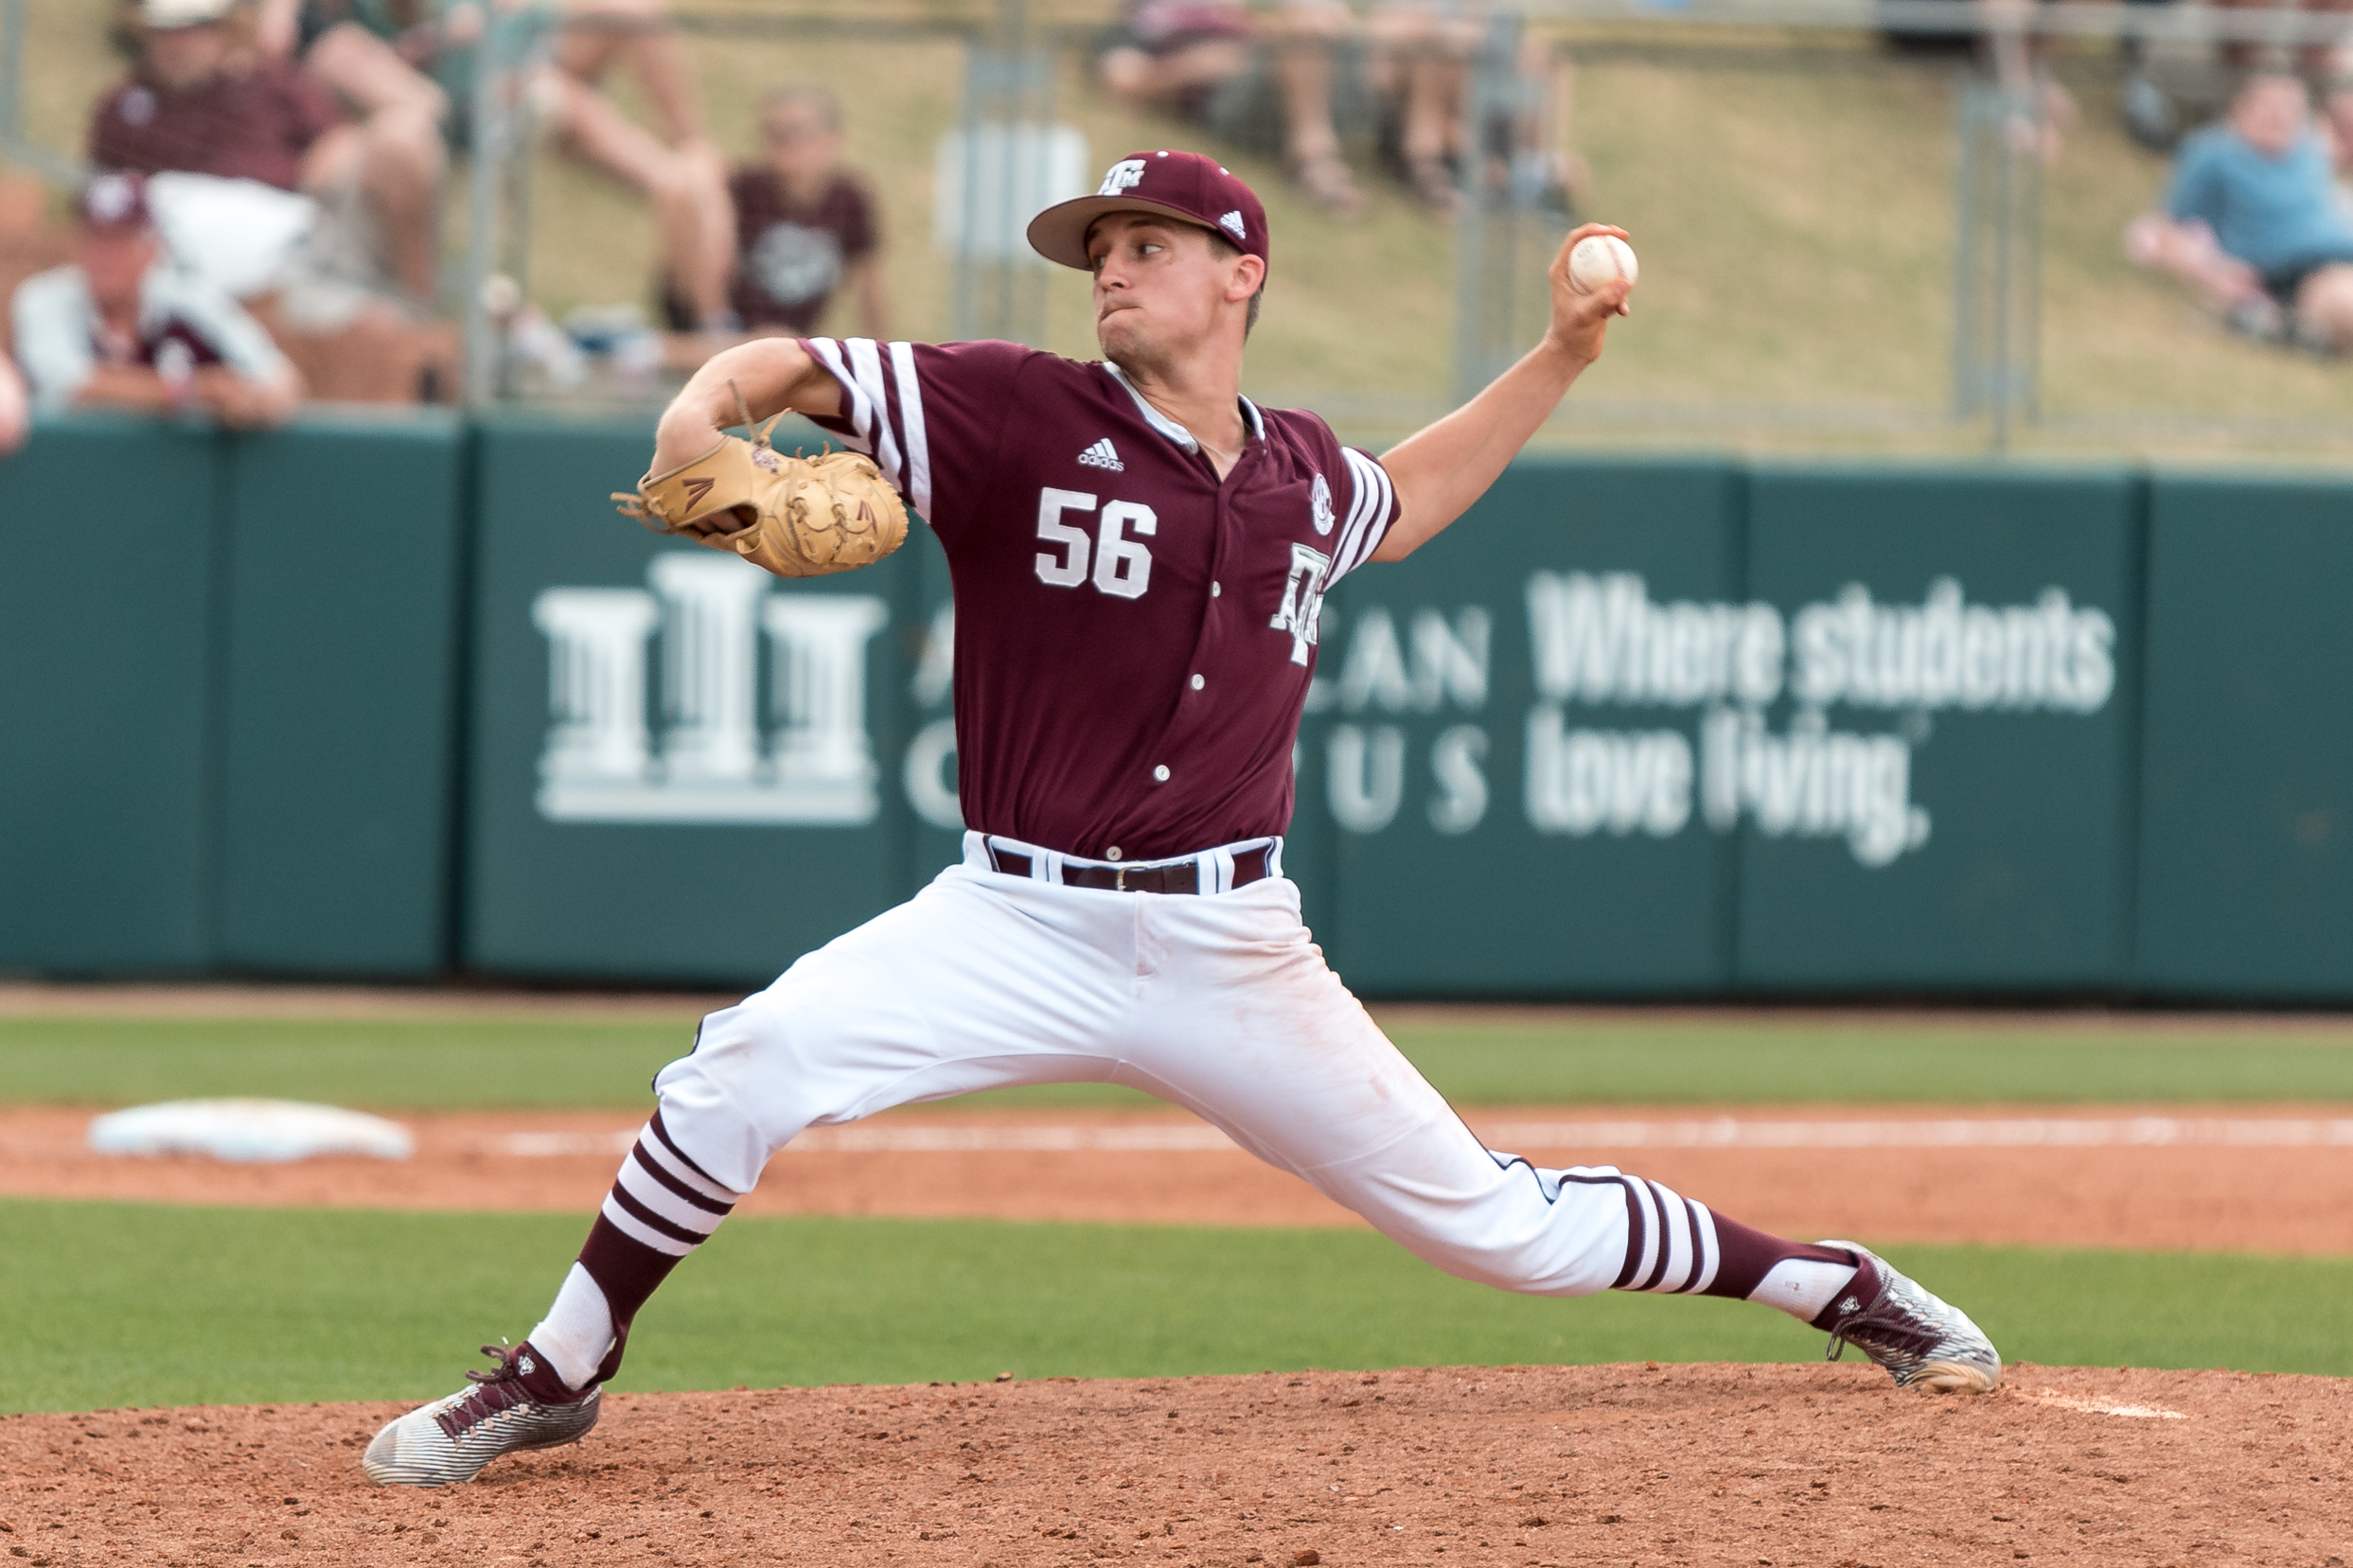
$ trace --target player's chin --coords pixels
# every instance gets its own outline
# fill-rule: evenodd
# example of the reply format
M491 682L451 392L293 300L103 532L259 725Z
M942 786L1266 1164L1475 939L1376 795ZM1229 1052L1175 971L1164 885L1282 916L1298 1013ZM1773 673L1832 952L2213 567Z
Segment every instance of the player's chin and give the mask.
M1106 358L1116 360L1142 345L1142 335L1138 329L1141 325L1132 319L1135 314L1133 310L1121 310L1099 317L1097 324L1098 344Z

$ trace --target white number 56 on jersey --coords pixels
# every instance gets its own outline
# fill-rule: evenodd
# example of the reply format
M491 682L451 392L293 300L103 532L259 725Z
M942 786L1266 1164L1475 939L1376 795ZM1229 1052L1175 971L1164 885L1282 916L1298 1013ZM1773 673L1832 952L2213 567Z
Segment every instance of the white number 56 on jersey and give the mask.
M1064 512L1094 512L1099 502L1095 495L1052 487L1041 489L1036 537L1060 551L1040 551L1035 558L1037 579L1050 587L1075 588L1088 579L1090 555L1093 562L1092 580L1099 592L1133 600L1147 591L1152 558L1147 548L1125 534L1150 537L1157 533L1157 516L1148 505L1115 500L1103 503L1092 537L1085 527L1062 520Z

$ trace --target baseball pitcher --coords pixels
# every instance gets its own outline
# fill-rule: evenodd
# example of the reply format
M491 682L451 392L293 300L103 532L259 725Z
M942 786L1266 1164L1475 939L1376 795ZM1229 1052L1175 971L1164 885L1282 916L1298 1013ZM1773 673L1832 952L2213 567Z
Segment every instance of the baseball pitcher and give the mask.
M1259 199L1210 156L1149 150L1113 164L1097 193L1040 212L1027 238L1047 259L1089 273L1102 360L1081 362L1001 342L933 344L815 338L753 342L715 358L663 414L648 474L626 507L648 522L792 577L854 569L898 546L911 508L939 537L953 574L955 713L965 852L915 898L801 959L766 990L705 1018L692 1051L658 1075L658 1101L543 1321L460 1390L385 1425L362 1461L376 1481L428 1486L469 1479L500 1454L575 1441L592 1428L639 1309L805 1127L850 1122L893 1106L1012 1085L1088 1080L1129 1084L1192 1111L1448 1273L1515 1291L1568 1297L1612 1289L1744 1297L1794 1314L1870 1356L1905 1387L1990 1391L2002 1361L1971 1320L1853 1242L1801 1243L1760 1233L1654 1182L1604 1166L1549 1170L1483 1146L1327 967L1282 867L1295 739L1316 659L1319 602L1349 573L1403 559L1465 513L1597 357L1632 284L1620 276L1580 290L1567 270L1581 228L1555 259L1544 340L1474 399L1379 457L1342 445L1315 414L1260 408L1240 395L1244 351L1269 269L1269 233ZM754 422L790 410L837 433L851 450L808 463L774 452Z

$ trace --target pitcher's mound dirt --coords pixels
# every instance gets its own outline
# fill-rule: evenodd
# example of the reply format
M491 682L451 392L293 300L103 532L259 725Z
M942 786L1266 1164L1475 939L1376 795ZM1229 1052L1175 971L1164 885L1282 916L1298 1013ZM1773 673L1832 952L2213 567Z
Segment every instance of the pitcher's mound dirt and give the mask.
M2350 1413L2344 1383L2317 1378L2017 1366L1997 1395L1971 1400L1895 1391L1877 1367L1675 1365L1430 1370L612 1397L600 1428L580 1446L499 1461L477 1483L433 1492L372 1488L356 1470L357 1450L396 1404L21 1416L0 1420L0 1523L10 1563L322 1564L1081 1564L1110 1559L1200 1565L1540 1564L1931 1565L2259 1563L2340 1568L2353 1540L2353 1500L2343 1484Z

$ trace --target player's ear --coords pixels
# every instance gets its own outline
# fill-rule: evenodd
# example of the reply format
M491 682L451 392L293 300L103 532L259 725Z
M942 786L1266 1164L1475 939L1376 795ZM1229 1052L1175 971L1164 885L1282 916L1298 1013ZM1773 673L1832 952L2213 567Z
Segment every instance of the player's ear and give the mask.
M1225 293L1226 300L1234 303L1246 301L1257 293L1265 278L1266 264L1262 258L1248 254L1242 254L1236 256Z

